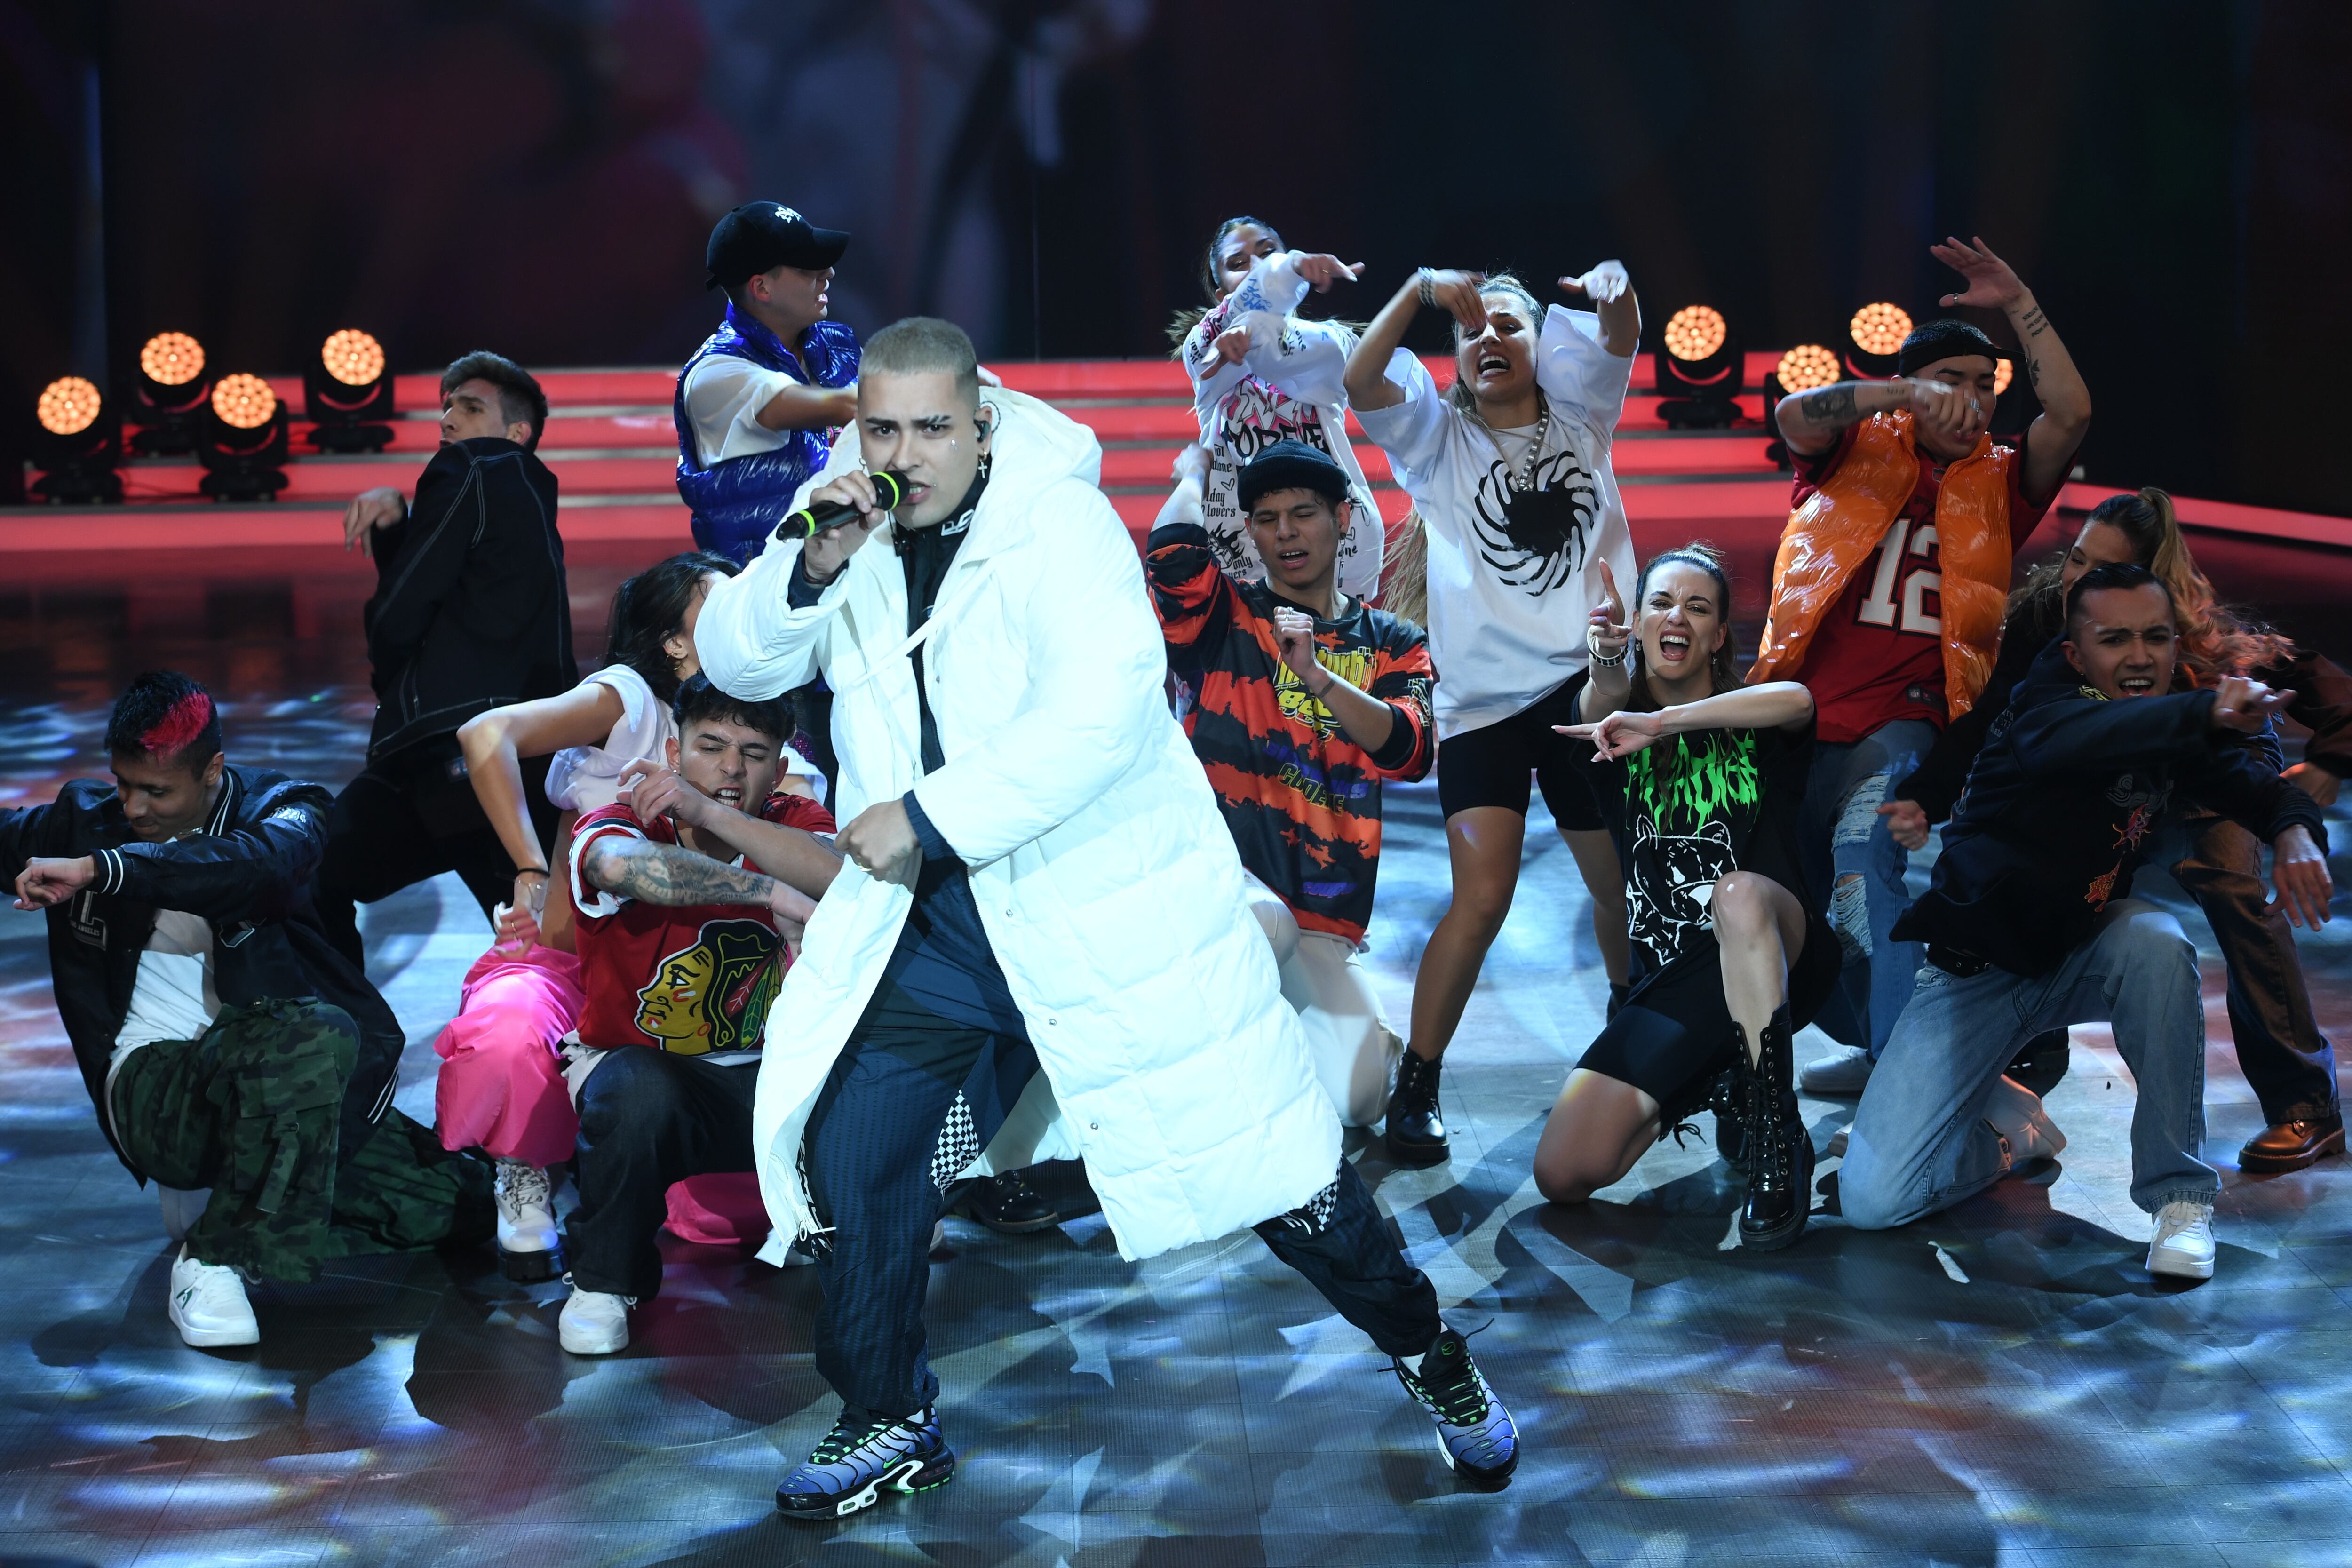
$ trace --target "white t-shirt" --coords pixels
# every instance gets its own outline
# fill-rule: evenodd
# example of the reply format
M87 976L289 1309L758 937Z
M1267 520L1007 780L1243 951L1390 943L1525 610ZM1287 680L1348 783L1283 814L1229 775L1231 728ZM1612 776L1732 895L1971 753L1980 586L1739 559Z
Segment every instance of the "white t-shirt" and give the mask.
M158 910L155 926L140 960L128 1012L116 1036L110 1066L117 1066L133 1050L158 1040L194 1040L204 1036L221 1008L213 970L212 930L202 917L183 911Z
M1627 594L1635 583L1634 553L1610 457L1613 430L1622 408L1633 359L1612 355L1601 346L1597 315L1550 307L1534 357L1537 379L1552 415L1525 492L1515 488L1538 427L1494 433L1450 404L1417 357L1400 349L1386 374L1406 395L1396 406L1356 413L1367 434L1388 453L1395 475L1427 522L1430 651L1438 674L1433 707L1440 739L1498 722L1533 705L1585 666L1588 616L1603 596L1598 561L1605 559Z
M669 706L656 698L643 677L626 664L614 664L592 674L581 681L581 688L601 685L612 689L623 701L624 712L601 746L567 748L553 754L547 777L545 793L551 805L582 814L611 805L617 799L619 775L631 761L665 761L667 742L677 735Z
M732 354L712 354L698 363L686 378L686 409L694 427L700 463L706 468L719 462L782 447L801 434L798 430L770 430L760 424L756 416L785 387L807 384L781 371L772 371Z
M1211 465L1203 485L1203 522L1219 564L1243 581L1262 581L1265 572L1238 510L1236 489L1239 468L1266 447L1287 437L1329 452L1348 476L1357 497L1349 529L1338 549L1338 586L1350 596L1366 597L1378 594L1384 542L1381 515L1345 431L1344 367L1357 342L1354 333L1336 323L1301 320L1289 315L1309 289L1296 268L1298 253L1284 252L1259 258L1244 281L1201 319L1186 340L1181 355L1194 386L1196 419ZM1252 344L1239 365L1209 361L1209 346L1214 338L1235 325L1248 328Z

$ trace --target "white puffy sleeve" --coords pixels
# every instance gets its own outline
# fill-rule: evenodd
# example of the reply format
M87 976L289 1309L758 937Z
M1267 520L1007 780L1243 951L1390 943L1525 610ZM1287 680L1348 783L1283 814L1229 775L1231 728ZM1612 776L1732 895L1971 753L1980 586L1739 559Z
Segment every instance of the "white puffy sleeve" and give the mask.
M1623 409L1635 355L1615 356L1605 349L1598 314L1553 305L1548 310L1538 341L1535 363L1538 385L1560 412L1587 425L1604 443L1611 440Z

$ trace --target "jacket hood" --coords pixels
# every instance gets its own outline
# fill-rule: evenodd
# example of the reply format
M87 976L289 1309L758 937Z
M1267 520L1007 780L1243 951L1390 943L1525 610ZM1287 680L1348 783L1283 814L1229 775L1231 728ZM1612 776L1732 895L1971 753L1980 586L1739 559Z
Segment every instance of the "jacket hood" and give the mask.
M1101 448L1094 431L1037 398L1005 388L982 388L982 407L992 411L994 420L990 480L982 503L982 514L1002 508L1025 507L1054 485L1071 479L1095 488L1100 479Z

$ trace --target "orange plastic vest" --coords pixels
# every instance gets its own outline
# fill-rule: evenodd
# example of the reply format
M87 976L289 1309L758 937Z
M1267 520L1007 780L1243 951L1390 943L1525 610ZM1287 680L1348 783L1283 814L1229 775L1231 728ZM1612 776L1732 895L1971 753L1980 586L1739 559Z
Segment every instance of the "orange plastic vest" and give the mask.
M1811 636L1857 570L1874 551L1917 487L1919 471L1909 410L1879 413L1862 422L1844 461L1790 514L1777 552L1769 610L1751 682L1792 679L1802 668ZM1940 617L1948 716L1955 719L1969 711L1989 678L1997 650L2011 571L2008 477L2019 453L1983 437L1972 453L1947 467L1934 509L1940 563Z

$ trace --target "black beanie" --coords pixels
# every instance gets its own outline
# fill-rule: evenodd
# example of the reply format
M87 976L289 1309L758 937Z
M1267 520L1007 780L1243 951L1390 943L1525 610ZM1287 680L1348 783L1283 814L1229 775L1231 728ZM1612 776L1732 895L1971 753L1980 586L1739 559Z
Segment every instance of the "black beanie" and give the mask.
M1307 489L1323 496L1336 507L1349 497L1348 476L1332 457L1322 449L1293 438L1285 438L1265 448L1239 470L1236 485L1237 507L1245 516L1265 494L1288 489Z

